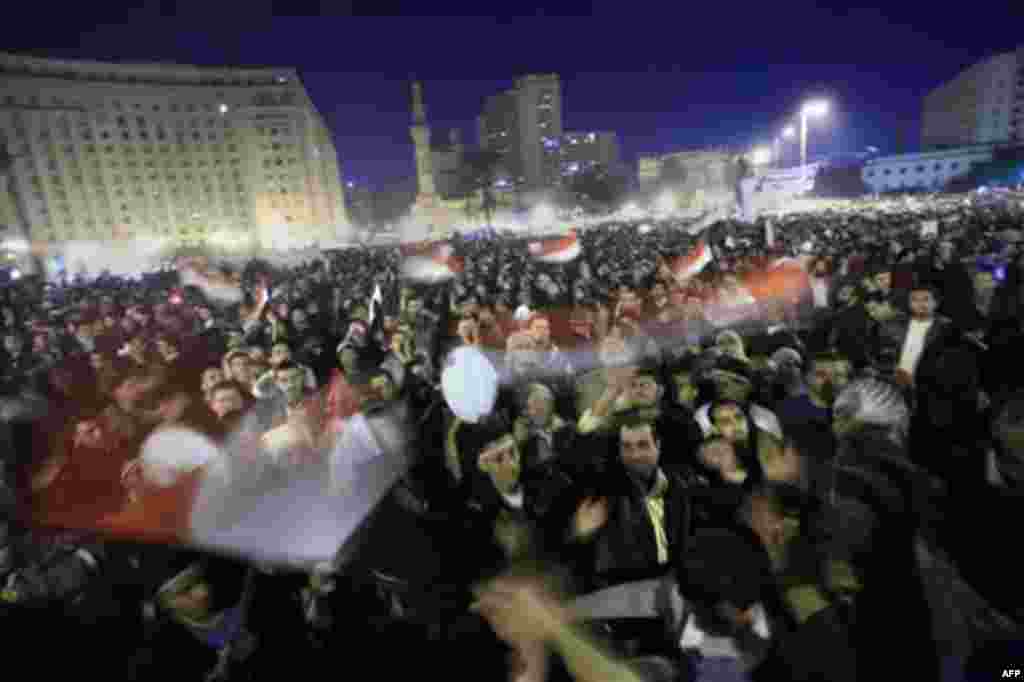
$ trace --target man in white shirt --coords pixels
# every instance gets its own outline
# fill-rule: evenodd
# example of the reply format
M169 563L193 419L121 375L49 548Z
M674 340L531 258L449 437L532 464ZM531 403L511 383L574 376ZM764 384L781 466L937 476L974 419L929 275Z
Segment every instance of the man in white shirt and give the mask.
M898 362L895 371L895 378L898 384L907 387L913 386L916 373L927 348L937 340L939 332L944 331L949 323L943 318L937 318L935 314L938 304L937 296L933 290L925 286L916 286L911 291L909 300L910 316L906 326Z

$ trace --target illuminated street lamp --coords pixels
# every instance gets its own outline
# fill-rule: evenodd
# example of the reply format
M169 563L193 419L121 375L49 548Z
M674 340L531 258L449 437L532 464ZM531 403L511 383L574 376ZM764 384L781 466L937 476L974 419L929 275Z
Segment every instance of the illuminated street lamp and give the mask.
M781 149L783 140L793 138L796 134L795 126L789 125L782 130L781 135L775 138L773 142L774 150L774 157L776 167L781 167L782 154Z
M800 115L801 133L800 141L801 147L801 180L806 183L807 148L808 122L809 118L820 118L826 116L829 111L829 105L827 101L821 100L816 100L805 103L801 109Z

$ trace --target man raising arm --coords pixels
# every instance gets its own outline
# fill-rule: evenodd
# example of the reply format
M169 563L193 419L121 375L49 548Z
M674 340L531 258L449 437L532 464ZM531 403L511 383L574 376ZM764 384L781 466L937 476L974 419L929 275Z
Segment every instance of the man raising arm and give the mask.
M568 670L576 682L641 682L641 678L632 670L599 649L573 625L566 609L541 586L541 581L524 577L506 575L495 580L477 590L477 600L472 607L486 619L499 638L516 650L521 665L510 678L516 682L543 682L547 677L547 651L553 651L562 657Z

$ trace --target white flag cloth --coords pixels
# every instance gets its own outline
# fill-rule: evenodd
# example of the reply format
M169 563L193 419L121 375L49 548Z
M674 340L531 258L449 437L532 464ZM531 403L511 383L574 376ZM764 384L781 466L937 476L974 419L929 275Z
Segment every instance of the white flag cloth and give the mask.
M566 236L554 239L549 239L530 243L528 249L531 255L539 261L549 263L567 263L577 258L581 253L581 248L578 241L576 230L570 230Z
M702 238L694 248L689 253L674 260L670 267L678 281L685 281L700 273L713 259L712 251L706 240Z
M345 422L339 439L327 457L327 464L287 470L274 466L268 458L245 462L223 458L203 480L191 516L192 537L195 544L216 551L239 555L258 562L278 563L305 568L332 561L407 470L408 435L400 418L386 411L373 416L356 415Z
M374 302L383 307L383 296L379 282L375 286L374 291L371 297L369 307L369 313L368 326L372 329L376 313Z

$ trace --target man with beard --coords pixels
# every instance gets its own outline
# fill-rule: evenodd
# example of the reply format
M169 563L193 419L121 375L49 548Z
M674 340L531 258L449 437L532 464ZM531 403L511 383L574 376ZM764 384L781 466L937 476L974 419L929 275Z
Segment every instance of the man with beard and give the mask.
M246 411L247 403L245 389L235 381L222 381L213 386L209 391L209 408L216 418L218 426L217 432L221 437L225 437L234 432L241 422L242 418Z
M576 541L588 544L592 563L590 574L595 576L598 587L661 576L668 570L670 557L684 546L689 532L683 521L688 518L685 485L683 480L661 466L663 440L659 437L654 423L640 416L621 422L618 440L618 456L608 475L615 479L618 493L608 498L591 501L583 514L589 518L576 521Z
M279 395L274 375L274 370L287 362L295 362L289 342L279 341L272 346L269 361L270 368L259 377L253 387L253 394L260 399L269 399ZM318 388L315 373L308 367L299 365L305 372L305 386L307 390L314 391Z
M823 353L812 358L805 376L807 388L806 393L788 398L778 407L777 415L785 433L796 441L801 451L816 459L823 460L831 459L834 452L834 445L831 435L831 409L837 395L849 383L852 370L849 362L839 353Z
M542 371L557 378L572 374L573 370L571 363L553 343L551 331L551 319L545 315L535 314L529 319L528 332L533 339L535 349L539 354L538 360Z

